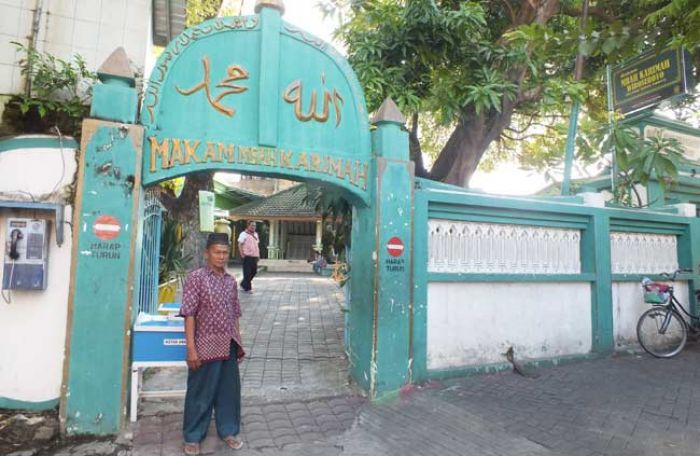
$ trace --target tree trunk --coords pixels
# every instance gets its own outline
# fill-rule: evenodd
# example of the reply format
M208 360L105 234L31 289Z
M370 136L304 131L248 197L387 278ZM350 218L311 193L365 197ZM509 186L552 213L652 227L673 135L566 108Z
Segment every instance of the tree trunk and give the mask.
M477 114L472 106L468 107L433 166L429 174L430 179L464 187L468 186L469 182L484 154L492 142L500 137L503 131L510 123L514 110L518 103L528 101L529 95L523 92L522 86L528 71L525 65L512 68L507 74L507 79L514 83L519 89L516 97L512 99L504 96L502 102L500 112L493 109L489 111ZM559 0L529 0L521 3L521 7L513 17L513 28L526 24L536 23L545 24L559 9Z
M426 169L423 161L422 150L418 134L419 122L419 114L415 112L412 116L412 121L411 128L409 132L409 159L415 163L415 177L428 178L430 173Z
M492 141L498 139L503 131L510 123L514 107L512 102L505 101L501 113L494 111L478 115L473 111L462 118L448 140L431 170L429 177L434 180L465 187L468 185L482 158Z
M192 261L189 265L188 269L200 267L204 264L204 253L207 235L199 230L199 203L198 194L199 190L211 191L213 187L213 172L200 172L187 175L181 194L176 198L171 194L164 190L160 193L160 200L172 219L182 224L185 238L183 242L184 255L191 255Z

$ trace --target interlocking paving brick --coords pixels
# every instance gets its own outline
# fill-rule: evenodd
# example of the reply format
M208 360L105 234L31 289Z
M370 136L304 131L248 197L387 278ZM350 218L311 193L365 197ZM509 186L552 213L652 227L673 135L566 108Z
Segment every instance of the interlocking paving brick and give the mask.
M315 278L285 277L256 280L257 294L244 296L242 326L249 356L241 365L244 398L242 434L246 446L240 455L341 455L364 456L401 454L487 456L700 456L700 347L691 344L673 360L656 360L646 356L621 356L540 370L538 379L524 378L509 372L448 380L421 388L401 399L373 405L347 387L347 364L343 352L343 317L338 306L343 294L329 281ZM173 441L181 429L181 407L178 413L141 417L135 429L134 455L182 454L181 440ZM208 454L226 454L212 426L207 442ZM157 441L162 434L162 443L145 443Z

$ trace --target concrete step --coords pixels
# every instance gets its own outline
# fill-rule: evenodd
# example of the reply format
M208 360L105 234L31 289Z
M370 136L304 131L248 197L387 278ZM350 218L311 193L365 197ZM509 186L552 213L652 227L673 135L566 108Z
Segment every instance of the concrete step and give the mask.
M281 260L261 259L258 264L259 267L265 267L268 272L305 273L312 273L312 264L304 260Z

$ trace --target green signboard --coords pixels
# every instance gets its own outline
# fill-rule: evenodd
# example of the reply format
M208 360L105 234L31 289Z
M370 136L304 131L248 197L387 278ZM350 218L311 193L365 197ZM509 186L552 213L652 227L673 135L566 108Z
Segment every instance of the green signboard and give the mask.
M371 158L368 117L361 88L348 63L327 43L281 20L277 11L263 10L260 16L217 18L186 30L166 48L155 67L144 98L141 120L146 129L144 148L143 181L146 185L198 170L226 170L312 181L343 187L350 195L363 202L368 201L369 165Z
M689 57L683 49L676 48L656 52L656 51L644 54L613 68L609 88L612 92L612 108L616 111L625 114L647 108L669 98L686 93L692 86L690 82L692 68Z

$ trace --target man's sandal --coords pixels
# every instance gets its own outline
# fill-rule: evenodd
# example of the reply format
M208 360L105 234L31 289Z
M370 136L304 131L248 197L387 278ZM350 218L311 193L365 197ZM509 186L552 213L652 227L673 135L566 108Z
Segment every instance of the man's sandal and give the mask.
M242 448L243 447L243 443L240 439L233 436L228 436L223 439L223 440L227 445L230 448L234 450L238 450Z
M185 442L183 450L184 450L184 454L190 456L196 456L201 454L200 449L200 444L198 443L189 443Z

